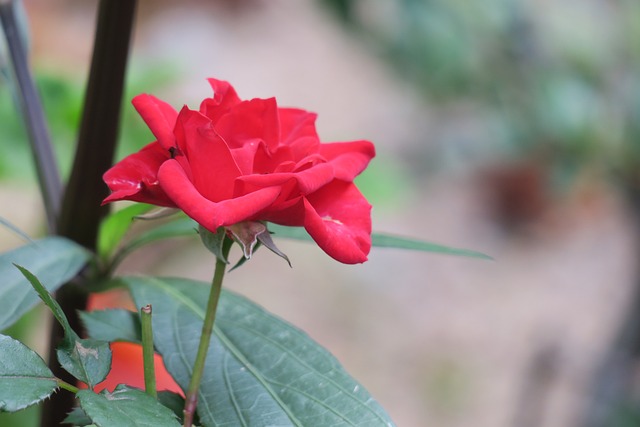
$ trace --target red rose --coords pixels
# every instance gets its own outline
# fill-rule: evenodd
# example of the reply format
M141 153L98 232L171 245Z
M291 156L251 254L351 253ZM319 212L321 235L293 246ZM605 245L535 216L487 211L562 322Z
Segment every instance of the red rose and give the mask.
M245 221L268 221L287 226L303 226L320 247L333 258L344 263L365 262L371 246L371 230L370 205L353 183L353 179L364 170L376 153L373 144L367 141L321 143L315 129L316 114L298 109L278 107L275 98L241 101L230 83L209 78L215 97L204 99L198 112L185 107L178 113L168 104L150 95L143 94L133 98L133 104L158 140L125 158L104 174L104 180L113 193L102 202L129 200L169 207L177 207L213 233L221 226L228 226Z

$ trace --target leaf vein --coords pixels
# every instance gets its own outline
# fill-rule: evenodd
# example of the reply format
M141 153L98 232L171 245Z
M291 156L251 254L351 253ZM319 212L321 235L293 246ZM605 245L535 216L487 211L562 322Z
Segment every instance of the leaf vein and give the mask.
M259 337L277 347L300 363L304 367L308 370L307 373L313 372L322 377L347 396L374 414L381 421L386 424L387 422L385 419L365 402L359 399L347 389L328 376L318 371L307 363L278 342L255 330L234 322L228 321L222 321L222 323L233 324L234 326L244 330L249 333Z
M229 396L233 405L233 407L243 427L247 427L248 425L244 418L239 405L237 401L231 380L229 377L228 362L229 358L228 353L224 353L223 358L223 369L225 384L229 392Z
M247 369L265 389L282 409L293 423L297 426L304 427L304 425L297 418L269 385L267 380L258 372L256 370L249 361L225 334L220 329L214 325L214 332L217 336L240 363L244 365Z

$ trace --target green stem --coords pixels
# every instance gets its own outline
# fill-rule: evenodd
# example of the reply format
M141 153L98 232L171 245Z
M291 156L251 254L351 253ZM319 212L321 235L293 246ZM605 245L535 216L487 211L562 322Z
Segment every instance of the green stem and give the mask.
M152 326L152 305L146 305L140 309L142 333L143 360L145 389L146 393L155 398L157 397L154 357L154 350Z
M56 377L56 381L59 387L73 393L77 393L81 390L80 389Z
M185 400L184 417L184 427L191 427L192 425L197 404L199 387L202 379L206 357L208 352L216 314L219 298L221 294L222 284L227 264L222 259L217 258L214 276L213 278L199 345L194 364L192 376L190 381ZM230 245L226 245L224 259L228 253Z

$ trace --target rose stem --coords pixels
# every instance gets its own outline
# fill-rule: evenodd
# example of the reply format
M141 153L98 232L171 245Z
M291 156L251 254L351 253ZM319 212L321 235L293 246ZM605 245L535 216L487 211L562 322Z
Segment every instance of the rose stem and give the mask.
M184 417L184 427L191 427L197 404L198 396L198 391L203 374L206 357L208 351L219 299L221 292L223 278L227 264L221 258L216 258L216 264L213 278L199 345L194 364L192 376L190 381L185 400ZM226 252L229 252L227 247ZM223 257L226 258L226 253Z
M63 380L56 378L56 381L59 387L73 393L77 393L81 390L80 389L68 383Z
M144 369L144 376L145 390L147 394L157 399L157 396L154 357L154 350L152 326L152 305L146 305L140 309L142 332L143 363Z

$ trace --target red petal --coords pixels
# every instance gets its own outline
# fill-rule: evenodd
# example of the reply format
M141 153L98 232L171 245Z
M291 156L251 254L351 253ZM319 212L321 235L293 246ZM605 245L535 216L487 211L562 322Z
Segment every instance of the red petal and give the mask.
M323 144L320 145L319 152L333 167L335 172L335 177L344 181L351 181L366 168L371 159L375 156L375 149L372 143L368 141L360 140L362 141L342 142Z
M285 145L290 152L291 159L297 162L310 154L317 152L320 145L320 141L315 128L315 122L318 115L300 109L288 108L279 108L281 149Z
M214 97L205 99L200 106L200 112L211 119L215 124L220 117L228 112L230 108L241 102L240 98L237 95L234 88L226 81L210 78L208 80L214 92Z
M291 151L289 147L280 145L276 150L271 150L264 144L259 144L254 155L252 172L258 174L274 173L283 163L294 163Z
M223 115L215 124L216 129L229 145L232 148L237 148L249 143L254 143L258 141L264 141L270 149L276 149L279 139L279 131L278 110L275 98L265 99L255 99L243 102L233 107L228 114Z
M142 94L133 98L132 103L162 147L166 150L175 145L175 139L173 131L178 113L171 105L151 95L146 94Z
M169 153L157 142L152 142L139 151L124 158L105 173L103 179L113 193L102 202L103 204L115 201L128 200L175 208L175 204L171 201L160 187L157 176L161 164L169 159Z
M229 148L213 128L209 119L198 112L185 107L181 111L177 120L176 133L180 150L186 158L189 170L186 174L201 194L209 200L216 202L233 197L233 188L235 179L242 174L233 157Z
M270 205L278 196L281 188L275 187L265 188L241 197L221 201L216 203L204 197L193 185L177 161L169 160L162 165L159 171L159 178L163 189L179 208L183 210L186 214L214 233L218 227L232 225L242 221L260 218L254 218L258 213Z
M287 144L297 139L305 137L310 137L318 139L318 137L315 126L317 114L300 109L292 108L279 108L280 136L282 143Z
M341 262L348 264L362 263L366 260L371 247L371 219L370 214L371 206L356 187L351 183L336 180L305 199L305 215L304 226L314 240L328 255Z
M312 193L329 183L334 179L334 171L331 165L326 163L322 163L308 169L300 172L262 174L255 174L238 177L236 191L242 193L253 191L258 188L281 185L291 180L296 180L300 195L306 195Z

